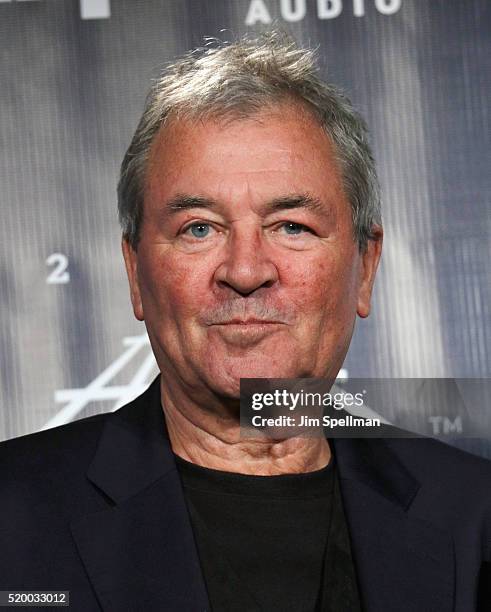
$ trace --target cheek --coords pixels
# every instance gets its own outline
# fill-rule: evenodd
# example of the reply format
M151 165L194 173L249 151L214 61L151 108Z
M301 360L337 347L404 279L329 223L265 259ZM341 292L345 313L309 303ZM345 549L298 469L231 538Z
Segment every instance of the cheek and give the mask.
M285 277L289 279L288 283L293 300L302 312L310 314L310 321L328 318L340 320L344 316L352 317L352 311L356 306L356 275L351 267L343 263L342 258L328 257L305 262L301 266L288 266Z
M323 307L327 306L332 296L329 290L329 272L330 266L324 261L320 261L316 259L310 261L301 261L301 265L296 262L283 268L283 282L284 286L288 287L291 298L302 311L313 313L320 312Z
M174 258L171 253L152 253L143 258L141 268L144 289L142 298L150 302L152 307L158 308L160 312L164 311L170 313L173 319L178 319L184 314L197 312L199 308L203 304L204 296L207 290L207 276L201 264L195 260L182 262L182 254Z

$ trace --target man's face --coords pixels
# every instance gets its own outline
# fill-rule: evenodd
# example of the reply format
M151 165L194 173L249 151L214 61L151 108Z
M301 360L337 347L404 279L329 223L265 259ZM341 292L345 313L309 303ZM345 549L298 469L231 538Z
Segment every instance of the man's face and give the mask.
M382 242L370 242L366 255L361 255L354 240L350 206L344 193L331 142L311 116L299 106L285 106L269 112L227 123L217 120L171 123L157 135L150 152L140 241L136 252L123 242L135 316L144 321L162 374L197 391L204 388L225 397L238 397L240 377L335 377L344 360L357 314L368 316L371 289Z

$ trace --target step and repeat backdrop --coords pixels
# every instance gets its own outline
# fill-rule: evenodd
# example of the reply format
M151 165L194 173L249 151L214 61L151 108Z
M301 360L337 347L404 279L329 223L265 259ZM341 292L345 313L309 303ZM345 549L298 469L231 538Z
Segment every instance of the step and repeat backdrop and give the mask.
M1 394L0 439L6 439L117 408L143 390L157 373L144 326L133 319L121 252L116 210L116 188L119 166L140 115L148 87L165 63L214 36L226 40L274 26L288 30L300 43L317 48L321 72L348 94L369 123L382 186L385 244L371 318L359 322L343 371L344 378L487 379L491 371L491 326L489 120L491 3L483 0L0 0L0 287L1 321L0 372ZM465 423L430 413L426 416L449 434L449 442L491 458L491 440L488 433L466 437Z

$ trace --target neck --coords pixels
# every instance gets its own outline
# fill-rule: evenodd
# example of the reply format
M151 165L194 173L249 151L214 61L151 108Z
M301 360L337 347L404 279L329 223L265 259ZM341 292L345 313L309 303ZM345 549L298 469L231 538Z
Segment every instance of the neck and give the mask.
M224 471L254 475L270 475L304 473L322 469L330 462L331 456L329 445L325 437L315 438L295 436L280 440L261 437L241 439L238 412L221 414L205 410L183 394L176 403L161 382L161 398L171 445L174 453L186 460L201 466Z

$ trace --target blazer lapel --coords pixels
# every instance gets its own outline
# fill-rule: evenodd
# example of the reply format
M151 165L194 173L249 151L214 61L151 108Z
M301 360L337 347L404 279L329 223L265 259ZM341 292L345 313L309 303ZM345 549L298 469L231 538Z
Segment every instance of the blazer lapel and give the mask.
M135 610L177 612L203 612L211 610L179 477L167 435L164 416L161 408L159 377L142 396L108 417L94 458L86 476L108 497L108 509L80 517L72 522L71 529L80 554L101 606L106 611Z
M453 541L450 534L440 531L430 523L410 515L409 510L421 486L401 463L384 439L329 439L339 470L340 485L363 607L368 612L413 612L421 610L437 610L441 612L449 612L454 609L454 554Z

